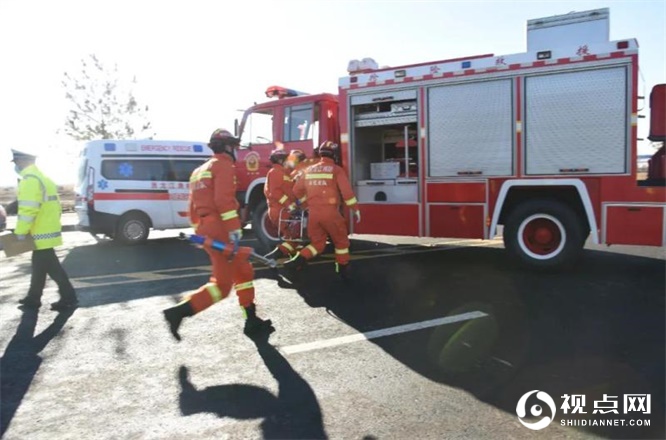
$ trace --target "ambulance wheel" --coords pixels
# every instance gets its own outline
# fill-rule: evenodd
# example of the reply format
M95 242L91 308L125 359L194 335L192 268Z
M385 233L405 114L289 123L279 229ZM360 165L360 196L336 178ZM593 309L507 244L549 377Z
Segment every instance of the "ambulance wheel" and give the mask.
M133 245L143 243L147 240L150 228L150 222L148 218L145 214L137 212L131 212L123 215L120 219L116 228L115 239L126 245Z
M252 229L262 245L267 252L275 248L279 242L279 235L277 227L273 225L268 216L268 210L266 201L262 200L257 205L253 211L252 218Z
M554 269L569 266L575 262L580 255L584 244L584 229L581 221L576 213L568 205L552 200L532 200L519 205L509 214L505 223L503 238L505 247L511 256L524 266L535 269Z

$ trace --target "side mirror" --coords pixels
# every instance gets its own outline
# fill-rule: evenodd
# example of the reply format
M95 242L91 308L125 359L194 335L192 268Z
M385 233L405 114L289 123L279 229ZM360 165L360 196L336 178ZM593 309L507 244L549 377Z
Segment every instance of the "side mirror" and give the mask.
M234 121L234 136L238 138L239 124L237 117Z

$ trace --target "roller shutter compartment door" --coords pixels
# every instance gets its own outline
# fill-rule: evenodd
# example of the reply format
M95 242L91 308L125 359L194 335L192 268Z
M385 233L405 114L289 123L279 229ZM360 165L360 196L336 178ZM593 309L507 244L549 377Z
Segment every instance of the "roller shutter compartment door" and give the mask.
M525 91L526 106L525 111L524 130L526 141L526 172L531 175L579 173L624 173L626 169L627 143L627 102L626 67L617 67L595 70L560 73L526 78Z
M428 91L429 173L431 177L457 176L504 176L511 175L513 171L513 135L512 80L507 79L434 87Z

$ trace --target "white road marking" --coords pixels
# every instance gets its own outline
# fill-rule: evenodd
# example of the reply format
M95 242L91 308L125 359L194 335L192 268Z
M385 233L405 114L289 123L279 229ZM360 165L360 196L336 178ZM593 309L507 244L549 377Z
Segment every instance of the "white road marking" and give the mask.
M514 367L511 363L507 361L496 357L492 357L492 359L496 360L496 361L501 363L505 365L513 368Z
M386 336L409 332L442 325L486 317L486 313L479 311L474 311L456 315L409 324L402 325L363 333L359 333L351 335L301 344L282 347L279 350L286 354L295 354L325 348L378 338Z

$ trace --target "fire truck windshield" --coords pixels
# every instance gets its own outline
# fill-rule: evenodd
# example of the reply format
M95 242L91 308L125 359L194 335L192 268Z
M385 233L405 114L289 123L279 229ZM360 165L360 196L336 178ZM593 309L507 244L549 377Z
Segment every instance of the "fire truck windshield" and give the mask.
M271 109L249 113L245 120L241 135L241 146L245 147L257 144L267 144L273 142L273 113Z

